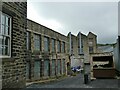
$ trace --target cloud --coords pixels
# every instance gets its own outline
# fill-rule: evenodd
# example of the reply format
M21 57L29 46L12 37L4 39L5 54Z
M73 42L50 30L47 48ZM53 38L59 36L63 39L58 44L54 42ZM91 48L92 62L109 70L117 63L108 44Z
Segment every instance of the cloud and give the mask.
M118 15L117 3L113 2L78 2L80 3L72 2L59 2L61 3L56 2L52 3L54 2L35 2L28 4L28 11L30 6L31 8L31 5L34 11L35 9L36 15L37 16L32 16L32 12L28 12L29 15L28 16L31 15L31 17L35 17L37 18L33 18L33 19L43 25L47 25L50 28L54 29L54 30L66 35L69 33L67 32L71 32L76 35L79 31L80 31L86 34L90 31L96 33L94 34L98 35L98 42L101 43L110 43L115 42L117 37L118 31L118 20L117 13Z

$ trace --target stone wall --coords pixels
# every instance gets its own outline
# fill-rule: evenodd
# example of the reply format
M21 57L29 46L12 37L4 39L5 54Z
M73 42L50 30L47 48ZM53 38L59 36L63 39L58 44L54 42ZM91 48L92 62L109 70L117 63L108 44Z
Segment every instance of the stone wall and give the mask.
M35 64L36 60L40 62L38 67L40 67L40 71L38 71L39 75L39 79L36 79L39 80L46 79L63 75L66 75L67 73L67 62L69 62L67 49L68 45L68 41L67 37L51 29L37 23L33 21L28 19L27 22L28 23L27 30L30 34L30 42L31 40L30 45L30 50L27 50L27 57L26 62L30 64L29 72L28 72L30 76L29 77L27 80L28 81L32 81L36 80L35 78L35 73L34 75L35 69ZM34 49L35 48L34 45L34 34L36 34L40 36L40 46L41 44L40 48L41 48L40 50L36 52ZM49 41L49 51L46 52L44 46L44 37L48 37ZM58 52L57 49L58 41L60 41L60 44L61 46L63 41L65 44L65 52L61 52L62 51L62 47L60 48L60 52ZM56 40L55 41L55 52L52 52L52 39ZM46 67L45 66L47 62L45 61L48 60L48 75L45 75L46 71ZM62 72L62 64L65 59L65 72ZM52 62L56 63L55 64L55 69L54 71L52 67L53 67ZM58 70L58 65L60 66L60 70ZM55 73L53 76L52 74L53 70ZM58 71L61 74L59 75L58 76Z
M82 34L83 43L83 47L84 59L84 63L89 63L89 52L88 41L87 36Z
M7 58L2 58L2 87L5 88L21 88L25 87L26 80L25 79L25 60L26 46L25 46L26 44L25 39L26 39L25 35L26 37L27 19L26 21L27 13L27 3L25 2L3 2L2 5L2 12L12 17L12 21L11 38L11 57Z
M90 32L89 32L87 36L87 42L88 46L87 44L88 50L87 54L88 52L88 54L86 58L86 63L90 63L90 56L92 53L98 53L97 52L97 37L94 33ZM89 46L92 46L90 45L89 44L89 40L91 37L92 41L93 52L91 53L89 50Z
M77 62L82 60L83 58L83 54L84 56L84 61L82 63L84 62L86 64L90 64L90 60L89 57L90 59L89 45L89 39L93 39L92 40L93 53L96 53L97 51L97 36L94 34L90 32L89 31L88 35L85 35L79 32L77 36L73 35L74 34L69 33L67 37L68 37L69 44L68 48L69 46L69 53L71 56L71 60L73 61L70 61L76 63L74 62L78 63ZM83 48L83 52L78 53L80 52L78 51L80 48L81 52ZM71 42L70 42L70 38L71 38ZM81 39L81 44L80 42ZM83 44L82 46L80 45ZM71 34L71 37L70 36ZM71 43L71 46L70 44Z
M97 36L91 32L89 32L88 37L88 41L89 43L89 38L90 38L94 39L92 40L93 44L93 53L97 53Z

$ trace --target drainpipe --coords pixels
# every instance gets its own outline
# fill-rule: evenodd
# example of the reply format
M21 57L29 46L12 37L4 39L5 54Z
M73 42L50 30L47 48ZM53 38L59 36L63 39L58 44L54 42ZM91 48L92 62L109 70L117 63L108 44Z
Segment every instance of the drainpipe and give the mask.
M120 69L119 65L120 67L119 63L120 65L120 36L118 36L118 63L119 67L118 65L119 69L120 71Z
M69 32L69 46L70 44L69 51L69 52L70 57L72 53L71 52L71 32Z
M81 49L82 51L81 47L82 49L81 44L81 32L79 32L79 44L80 48L79 51L81 55L82 53L82 52Z

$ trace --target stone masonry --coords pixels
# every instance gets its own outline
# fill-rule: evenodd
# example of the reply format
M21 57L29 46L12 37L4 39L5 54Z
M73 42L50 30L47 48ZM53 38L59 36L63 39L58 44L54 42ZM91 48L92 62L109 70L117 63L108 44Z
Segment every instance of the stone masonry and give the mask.
M90 58L89 60L91 53L96 53L97 51L97 36L91 32L89 32L87 36L83 34L80 32L79 32L77 36L76 36L72 34L70 33L72 32L70 32L67 37L68 37L69 45L68 49L69 47L69 56L71 57L70 61L71 59L71 66L79 66L81 64L82 66L83 62L85 64L90 64ZM84 61L83 59L84 57Z
M67 62L69 62L67 48L68 44L68 40L67 37L57 32L53 31L53 30L48 28L33 21L28 19L27 22L28 27L27 32L29 32L30 36L29 34L30 41L29 43L30 47L28 51L27 49L27 56L26 63L28 63L29 67L28 65L27 72L28 76L27 77L27 81L41 80L50 78L50 77L52 78L57 77L63 75L67 75ZM34 43L35 43L34 39L34 35L38 35L40 38L40 43L39 41L40 46L40 50L35 50L35 46ZM45 51L45 44L44 40L46 36L47 37L49 41L48 48L49 46L49 51ZM52 39L56 40L55 41L55 47L54 45L55 50L53 53L52 48ZM58 41L60 41L60 52L58 52ZM63 41L65 44L64 51L62 51L62 45ZM35 72L39 73L38 78L35 77ZM35 69L37 68L41 69L38 71ZM38 66L34 65L38 63L39 63ZM47 70L46 72L46 67L48 67ZM64 71L63 69L64 67ZM47 76L46 74L47 72ZM46 65L48 66L45 66Z
M2 88L24 88L26 85L26 81L30 81L28 82L34 81L52 78L57 78L68 74L68 67L71 62L70 63L71 56L76 59L83 62L83 56L84 58L84 63L90 63L89 60L90 54L96 52L96 45L97 41L96 39L96 35L90 32L87 36L79 32L77 36L76 36L70 33L69 32L68 36L62 35L62 34L44 26L26 18L27 16L27 2L2 2L2 13L11 17L10 46L8 53L10 50L10 55L6 57L0 57L2 60ZM2 23L0 23L1 25L2 27ZM91 51L91 52L88 51L92 50ZM1 46L0 49L1 51Z
M25 63L26 43L25 41L26 37L25 39L26 34L27 22L26 18L27 16L27 3L25 2L2 2L2 13L4 13L12 17L11 32L11 56L8 58L3 57L2 60L2 88L21 88L25 87L26 80L25 77Z

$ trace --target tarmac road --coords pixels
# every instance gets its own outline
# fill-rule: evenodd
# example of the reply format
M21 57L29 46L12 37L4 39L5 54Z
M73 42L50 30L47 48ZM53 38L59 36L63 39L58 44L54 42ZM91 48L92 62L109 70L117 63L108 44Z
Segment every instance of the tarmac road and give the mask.
M76 76L71 76L61 80L51 82L43 83L33 84L27 87L28 88L118 88L118 80L116 79L97 79L93 81L91 81L89 80L88 84L84 84L84 75L83 74L79 74Z

